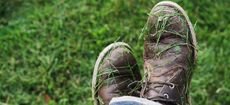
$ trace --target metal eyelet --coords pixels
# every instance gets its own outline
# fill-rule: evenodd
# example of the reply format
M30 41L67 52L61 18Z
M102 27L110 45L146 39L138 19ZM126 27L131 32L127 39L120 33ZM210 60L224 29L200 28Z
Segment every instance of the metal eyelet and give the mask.
M166 97L168 100L169 96L168 94L167 94L163 94L165 98Z
M172 85L169 85L170 90L171 89L174 89L175 85L176 84L170 83Z

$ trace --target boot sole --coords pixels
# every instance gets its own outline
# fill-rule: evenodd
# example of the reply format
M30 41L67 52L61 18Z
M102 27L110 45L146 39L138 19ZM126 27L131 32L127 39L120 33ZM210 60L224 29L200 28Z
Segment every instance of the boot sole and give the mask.
M158 3L153 7L153 9L151 11L156 7L159 6L169 6L175 8L181 12L185 18L190 30L191 34L192 34L192 38L191 38L193 46L194 46L194 59L195 57L194 61L196 61L197 57L197 49L196 51L197 45L196 35L194 29L194 28L187 14L183 8L181 6L174 2L170 1L163 1Z
M114 48L121 46L123 46L129 49L131 49L129 45L123 42L115 42L117 43L113 43L109 45L105 48L103 50L99 55L97 59L95 64L93 73L92 86L92 96L94 103L94 105L99 105L99 101L97 99L95 95L96 94L95 89L96 89L97 77L99 66L101 62L110 51Z

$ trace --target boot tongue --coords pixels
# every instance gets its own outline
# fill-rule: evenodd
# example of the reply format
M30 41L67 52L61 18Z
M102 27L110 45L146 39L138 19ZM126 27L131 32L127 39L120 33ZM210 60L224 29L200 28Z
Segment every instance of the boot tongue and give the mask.
M159 82L163 83L164 82L168 82L173 75L176 75L173 73L177 73L173 71L168 71L170 70L169 67L166 66L167 64L156 67L154 67L154 63L157 63L155 62L145 62L146 69L147 68L152 72L148 72L151 74L147 74L151 76L149 76L147 81L151 84L148 85L148 87L150 90L145 92L147 93L144 95L149 98L156 97L160 95L163 96L163 94L161 94L162 89L164 85L162 84L157 83Z
M159 94L162 88L163 87L158 84L152 84L148 87L151 88L155 87L154 90L149 90L145 95L146 97L151 98L159 96Z
M160 93L163 87L163 84L153 83L156 82L160 82L158 81L163 82L165 81L162 81L166 79L164 77L160 77L156 78L157 77L152 77L152 79L151 77L149 81L151 82L148 86L148 88L151 90L147 91L146 96L149 98L156 97L162 94L160 94ZM163 79L160 79L161 78Z

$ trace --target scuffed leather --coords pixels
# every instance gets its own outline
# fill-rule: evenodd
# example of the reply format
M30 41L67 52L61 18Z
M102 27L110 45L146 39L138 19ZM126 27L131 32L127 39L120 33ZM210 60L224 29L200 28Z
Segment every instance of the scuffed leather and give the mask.
M151 15L148 20L148 24L149 34L145 37L144 46L144 69L146 74L146 81L154 84L147 84L149 88L155 88L147 90L146 87L142 89L143 93L143 97L150 99L159 95L163 96L167 93L168 97L160 98L153 98L152 100L163 102L171 101L174 104L184 105L188 103L188 89L192 74L192 69L194 62L194 56L193 58L194 49L192 46L189 28L186 21L182 15L173 15L176 14L181 14L177 10L171 7L167 6L159 6L155 8L155 9L151 11ZM157 21L167 19L165 18L161 18L167 15L172 15L167 21L168 26L164 29L167 31L163 32L160 37L155 34L158 29L156 27ZM158 81L175 84L173 88L168 85L165 85L154 83ZM174 31L184 36L179 36L174 33L166 32L169 31ZM159 54L159 52L167 48L167 47L175 45L175 46L166 50ZM159 39L159 43L157 43L158 37ZM158 23L162 25L162 22ZM185 39L188 38L188 40Z
M137 63L131 51L127 48L121 47L117 47L119 48L115 48L110 51L102 62L99 68L99 74L105 73L107 71L106 70L110 69L113 73L114 71L113 75L108 73L103 75L99 77L99 81L103 81L102 85L99 87L97 88L99 89L98 93L99 97L103 100L104 104L108 105L110 101L113 97L116 97L124 95L131 95L133 94L129 92L132 91L126 87L132 82L141 80L141 76L139 71Z

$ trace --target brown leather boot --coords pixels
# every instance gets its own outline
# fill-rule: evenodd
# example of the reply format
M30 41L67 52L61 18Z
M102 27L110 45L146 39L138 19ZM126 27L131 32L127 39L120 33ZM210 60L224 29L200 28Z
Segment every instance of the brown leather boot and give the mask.
M134 93L136 88L135 86L131 86L134 88L128 88L128 85L141 80L141 76L138 67L136 60L134 57L130 48L127 44L121 42L117 42L110 45L105 48L100 54L96 62L94 69L92 85L92 93L95 105L101 104L105 104L108 105L110 101L113 97L117 97L125 95L135 95Z
M143 87L141 96L154 101L157 101L163 104L172 105L182 105L189 104L188 97L189 92L188 90L192 74L194 67L196 56L196 38L193 27L188 17L185 12L178 4L169 1L165 1L159 3L152 9L147 23L148 27L147 30L149 31L145 37L144 46L144 59L145 79L145 83Z

